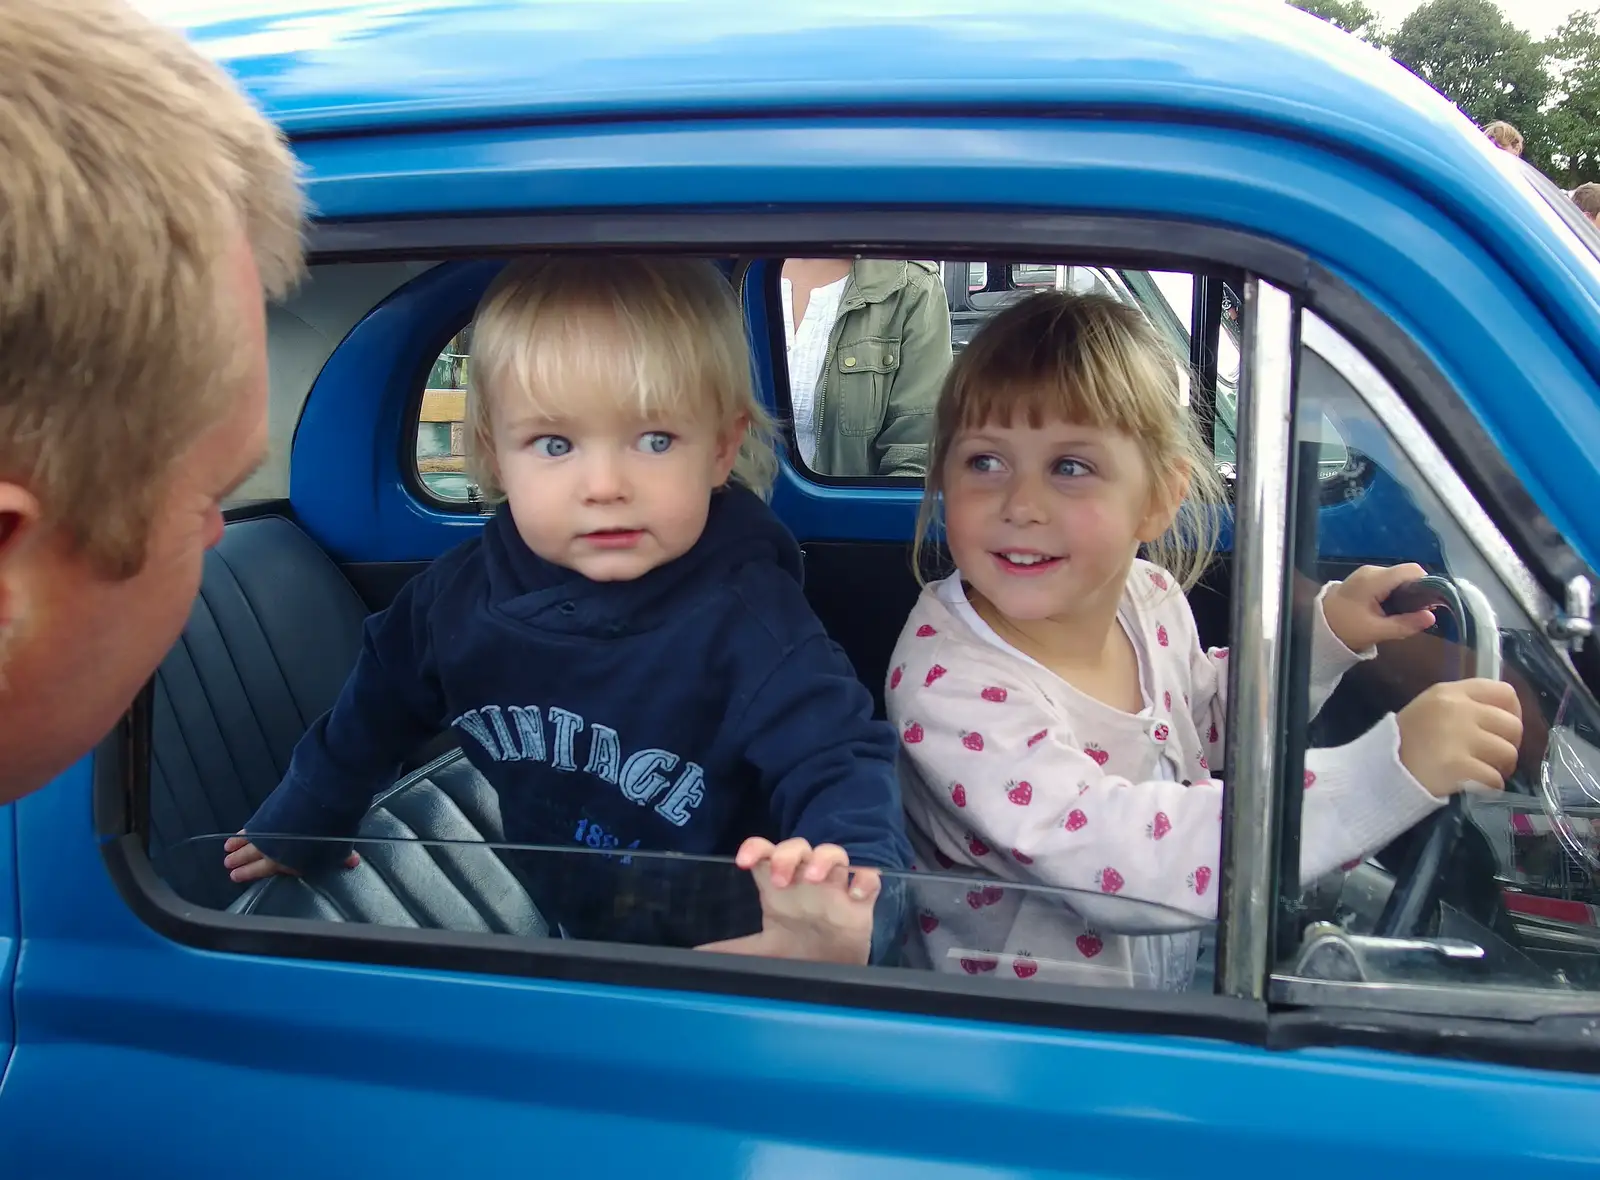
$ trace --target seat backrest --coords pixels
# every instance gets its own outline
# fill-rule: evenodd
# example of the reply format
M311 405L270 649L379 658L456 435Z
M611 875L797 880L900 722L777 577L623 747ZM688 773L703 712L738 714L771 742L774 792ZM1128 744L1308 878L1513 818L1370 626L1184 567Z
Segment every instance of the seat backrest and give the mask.
M458 749L407 776L377 799L359 826L361 862L355 869L340 867L310 872L305 877L275 876L256 883L232 904L233 913L535 937L548 937L549 928L521 882L490 844L504 839L497 793ZM423 838L450 843L425 844Z
M367 608L338 567L312 539L285 517L265 516L228 524L221 542L206 556L202 584L183 634L156 673L152 719L151 856L194 837L237 831L273 789L287 770L294 746L313 720L331 707L358 655ZM191 902L224 909L239 891L220 874L201 871L195 856L172 856L169 883Z

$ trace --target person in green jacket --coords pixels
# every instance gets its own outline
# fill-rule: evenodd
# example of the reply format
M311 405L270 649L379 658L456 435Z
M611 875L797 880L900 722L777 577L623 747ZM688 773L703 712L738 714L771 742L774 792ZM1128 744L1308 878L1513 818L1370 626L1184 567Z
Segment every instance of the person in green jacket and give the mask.
M854 259L791 259L784 263L781 284L795 438L801 462L818 474L847 477L925 476L934 409L952 357L949 309L937 262Z

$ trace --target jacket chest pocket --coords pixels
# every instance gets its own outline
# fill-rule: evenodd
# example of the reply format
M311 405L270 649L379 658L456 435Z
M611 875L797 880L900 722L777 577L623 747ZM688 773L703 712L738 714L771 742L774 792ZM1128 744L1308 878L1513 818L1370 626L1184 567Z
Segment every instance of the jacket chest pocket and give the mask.
M828 392L836 401L840 434L857 436L878 434L883 426L889 394L900 363L900 340L888 337L864 337L840 342L832 372L835 383Z

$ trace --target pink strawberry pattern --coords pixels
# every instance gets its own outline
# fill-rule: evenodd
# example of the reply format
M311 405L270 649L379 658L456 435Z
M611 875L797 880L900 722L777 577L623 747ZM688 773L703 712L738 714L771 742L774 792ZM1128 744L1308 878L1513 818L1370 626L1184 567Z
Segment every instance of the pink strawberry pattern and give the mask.
M1096 880L1102 892L1109 894L1116 894L1123 888L1125 881L1122 875L1115 868L1108 866L1100 871L1097 875Z
M1031 865L1034 863L1033 858L1014 848L1009 851L1014 860L1023 865Z
M1166 742L1170 736L1170 729L1165 723L1156 725L1153 734L1155 741L1160 742Z
M1067 831L1075 832L1083 829L1088 824L1088 819L1084 811L1080 809L1074 809L1068 815L1065 821L1064 826Z
M1208 890L1212 875L1211 869L1205 866L1201 866L1188 876L1188 883L1197 896L1203 896Z
M895 667L892 671L890 676L889 685L890 690L892 691L898 688L903 677L905 666L906 665L902 664Z
M934 849L934 856L936 863L943 869L948 870L955 867L955 862L940 850Z
M1006 688L995 686L989 686L982 689L981 694L982 699L995 703L1004 703L1008 695Z
M1011 803L1021 806L1028 806L1032 800L1033 791L1030 783L1024 781L1015 784L1008 789L1007 796Z
M1167 579L1160 571L1150 571L1149 574L1151 580L1158 590L1167 591L1170 586Z
M1317 780L1315 773L1310 770L1305 770L1303 778L1305 791L1311 789L1315 784Z
M923 727L918 723L914 721L908 724L903 733L903 739L906 744L917 744L923 741L924 735Z
M1169 636L1167 630L1164 625L1158 625L1156 636L1158 645L1162 647L1169 647Z
M1104 946L1103 940L1095 931L1090 930L1077 936L1075 944L1077 950L1085 959L1092 959L1100 954Z
M963 958L959 960L963 971L970 975L974 975L994 971L998 965L998 959L992 958Z
M968 833L967 838L967 846L972 855L976 857L982 857L988 855L990 851L989 847L975 834Z
M975 732L963 731L961 738L963 746L972 752L982 752L984 748L984 740L981 733Z
M967 803L967 797L965 787L960 783L955 783L951 789L951 796L954 806L958 808L965 808Z
M1209 765L1206 757L1203 753L1198 756L1198 765L1203 769L1209 769Z
M1104 767L1109 760L1109 752L1094 743L1084 747L1084 753L1098 765Z
M1209 728L1207 736L1207 741L1211 744L1216 744L1219 739L1219 730L1216 724L1212 723Z
M1172 708L1172 699L1170 691L1163 691L1163 706L1164 710L1170 712Z
M1030 979L1038 972L1038 963L1024 955L1016 957L1013 961L1012 968L1016 976L1020 979Z
M936 629L927 624L922 624L915 633L918 638L924 638L931 637L937 634Z
M933 664L927 672L923 687L929 687L937 680L946 674L947 670L942 666L938 664Z
M997 903L1004 897L1004 891L1002 887L992 885L983 887L982 894L984 905L992 905Z
M920 928L925 935L930 934L939 927L940 923L938 918L934 914L926 910L922 910L919 915L919 924Z
M1026 744L1028 748L1032 748L1039 743L1045 740L1048 735L1048 730L1042 730L1030 736Z
M1163 812L1158 811L1155 815L1149 830L1151 838L1158 841L1171 831L1171 823L1168 816Z

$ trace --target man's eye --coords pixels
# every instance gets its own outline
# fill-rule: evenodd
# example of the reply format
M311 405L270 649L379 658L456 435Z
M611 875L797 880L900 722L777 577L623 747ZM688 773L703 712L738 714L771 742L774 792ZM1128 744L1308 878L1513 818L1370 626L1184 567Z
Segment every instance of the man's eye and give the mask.
M553 458L561 457L571 452L573 448L570 440L563 436L551 435L547 435L534 438L530 444L531 449L537 454L544 457Z
M674 436L665 432L654 431L646 433L640 436L637 445L640 450L647 453L660 454L667 452L671 447L674 441Z

